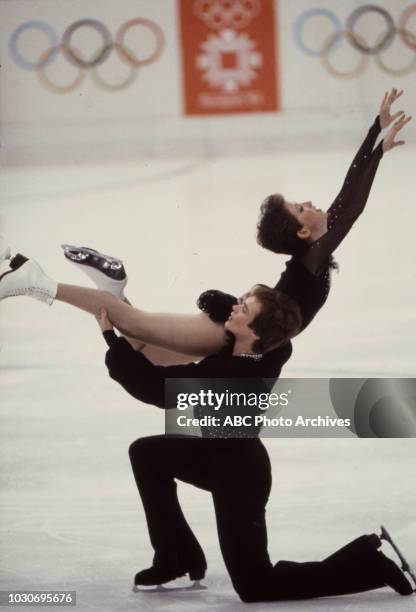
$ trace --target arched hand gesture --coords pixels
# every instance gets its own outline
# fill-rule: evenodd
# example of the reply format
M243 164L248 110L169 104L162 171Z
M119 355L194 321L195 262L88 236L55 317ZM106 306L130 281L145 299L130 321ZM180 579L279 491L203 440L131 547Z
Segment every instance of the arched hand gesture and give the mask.
M387 134L383 141L383 152L386 152L398 146L405 144L405 140L395 141L395 138L398 132L408 123L409 123L412 117L406 117L404 114L390 129Z
M388 127L391 123L400 117L400 115L404 114L404 111L400 111L392 115L391 112L391 107L394 102L403 94L403 90L399 91L393 87L390 93L386 92L380 106L379 113L380 123L381 129Z

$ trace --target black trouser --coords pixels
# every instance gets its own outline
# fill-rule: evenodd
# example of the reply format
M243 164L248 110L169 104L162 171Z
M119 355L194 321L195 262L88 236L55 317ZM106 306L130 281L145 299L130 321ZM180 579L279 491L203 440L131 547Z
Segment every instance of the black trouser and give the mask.
M298 563L280 560L273 568L268 555L265 510L271 487L271 469L267 452L259 439L223 440L154 436L136 440L129 449L131 463L146 515L151 543L155 551L154 563L168 564L177 561L186 567L206 567L205 557L181 510L177 496L175 478L212 492L216 516L218 533L223 558L235 589L243 601L264 601L305 598L356 592L382 587L385 583L370 569L375 551L371 537L362 536L322 562Z

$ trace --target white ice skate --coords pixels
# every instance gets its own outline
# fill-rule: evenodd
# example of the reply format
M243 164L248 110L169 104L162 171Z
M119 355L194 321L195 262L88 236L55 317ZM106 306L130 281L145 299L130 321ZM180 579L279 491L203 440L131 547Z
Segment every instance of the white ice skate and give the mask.
M53 302L57 292L57 282L47 276L37 262L29 259L20 254L16 254L10 261L9 265L6 269L2 266L0 277L0 300L9 297L24 295L29 296L51 305Z
M107 291L120 299L124 299L124 289L127 283L128 278L122 261L112 256L106 255L88 247L79 247L67 244L62 245L65 257L79 268L83 270L99 289Z

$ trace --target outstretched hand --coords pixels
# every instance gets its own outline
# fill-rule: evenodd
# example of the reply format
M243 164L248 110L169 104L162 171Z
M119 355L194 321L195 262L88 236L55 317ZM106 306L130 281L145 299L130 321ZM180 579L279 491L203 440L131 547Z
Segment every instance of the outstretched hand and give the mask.
M109 331L114 329L113 325L109 319L108 316L107 311L103 308L101 308L98 315L96 315L96 319L103 333L105 331Z
M396 141L395 138L399 131L408 123L409 123L412 117L407 117L406 118L404 114L390 129L387 134L383 141L383 152L386 152L398 146L405 144L405 140Z
M398 91L393 87L390 93L386 92L382 101L379 112L380 123L381 129L388 127L391 123L397 119L402 115L404 115L404 111L400 111L392 115L391 112L391 107L394 102L403 94L403 90Z

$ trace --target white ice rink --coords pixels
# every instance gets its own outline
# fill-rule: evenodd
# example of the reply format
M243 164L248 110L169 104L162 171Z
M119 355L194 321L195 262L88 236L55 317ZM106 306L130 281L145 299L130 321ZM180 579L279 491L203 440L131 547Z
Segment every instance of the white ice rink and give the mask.
M389 590L315 601L245 605L240 603L231 586L218 547L212 503L209 494L180 484L182 506L208 558L207 591L163 594L132 594L133 573L149 565L152 556L142 509L129 466L127 448L135 438L163 432L163 412L137 402L108 378L103 362L105 346L94 318L60 303L49 307L25 297L1 302L1 411L0 452L2 469L0 507L1 525L0 590L40 589L77 590L77 610L188 612L254 610L385 611L414 609L414 598L401 598ZM59 244L66 242L94 247L122 258L129 274L129 300L147 309L183 312L195 310L195 299L203 289L218 288L238 294L256 282L275 284L286 259L259 249L254 239L259 203L267 194L278 191L295 200L309 199L324 209L338 191L355 147L252 156L153 160L116 164L8 168L2 176L1 226L16 250L36 258L50 275L64 282L90 284L84 276L64 260ZM336 255L341 273L333 275L330 299L309 329L294 342L294 354L284 370L283 376L415 377L416 336L414 147L395 150L382 160L366 211ZM416 562L416 536L414 471L416 450L414 439L278 440L265 440L272 461L274 481L268 509L269 549L272 559L312 560L322 558L355 536L373 531L385 522L411 559Z

